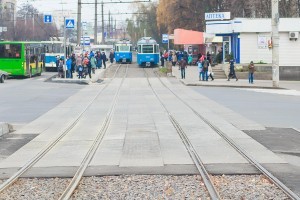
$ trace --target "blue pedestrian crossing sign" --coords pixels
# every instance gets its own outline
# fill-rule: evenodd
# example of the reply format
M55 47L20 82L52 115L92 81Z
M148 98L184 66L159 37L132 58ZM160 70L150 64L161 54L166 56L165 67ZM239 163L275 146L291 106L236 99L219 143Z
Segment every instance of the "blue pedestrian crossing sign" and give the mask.
M44 15L44 23L52 23L52 15Z
M73 19L66 19L65 22L65 28L70 29L74 29L75 27L75 20Z

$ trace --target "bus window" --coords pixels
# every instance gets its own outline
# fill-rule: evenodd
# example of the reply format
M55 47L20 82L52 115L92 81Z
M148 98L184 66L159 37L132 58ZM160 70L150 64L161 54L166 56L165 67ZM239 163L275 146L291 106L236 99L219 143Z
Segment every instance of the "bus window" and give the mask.
M143 53L141 51L142 45L138 45L138 53Z
M0 44L0 58L21 58L21 44Z

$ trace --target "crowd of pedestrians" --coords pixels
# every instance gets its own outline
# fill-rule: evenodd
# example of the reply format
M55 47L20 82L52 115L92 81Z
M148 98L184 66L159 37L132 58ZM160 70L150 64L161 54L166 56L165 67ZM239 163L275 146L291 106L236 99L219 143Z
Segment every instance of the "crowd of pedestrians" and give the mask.
M198 67L199 77L199 82L200 80L204 81L208 81L208 77L210 77L212 81L214 80L213 73L211 65L211 56L209 52L207 52L207 55L201 54L201 53L197 55L198 57L197 62L193 61L193 56L192 54L188 54L186 51L182 52L178 51L164 51L161 55L161 66L163 67L167 61L171 62L172 63L172 67L174 67L178 64L179 68L177 69L181 70L181 78L185 80L185 69L186 71L188 65L190 66L195 63L196 63Z
M79 79L86 78L86 75L87 76L92 79L92 74L95 74L95 70L97 69L106 68L106 63L108 59L104 51L101 53L100 51L96 51L95 54L92 50L91 52L86 52L86 53L75 56L75 54L74 53L66 58L66 78L73 78L73 74L77 71L77 76ZM56 65L58 74L58 78L64 78L65 75L63 65L64 67L64 60L61 58L57 57ZM114 53L112 49L110 52L109 58L111 63L115 62L114 61Z

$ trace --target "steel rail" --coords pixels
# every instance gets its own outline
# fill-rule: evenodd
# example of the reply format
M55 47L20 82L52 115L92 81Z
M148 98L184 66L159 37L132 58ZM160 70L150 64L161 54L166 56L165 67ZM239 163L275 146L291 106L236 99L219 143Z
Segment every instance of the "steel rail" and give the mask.
M122 86L125 79L127 75L128 69L128 63L127 66L126 71L115 95L113 99L112 104L110 108L107 113L106 117L98 134L92 145L87 153L84 158L82 162L71 181L65 190L61 195L59 199L60 200L66 200L70 199L82 178L84 173L94 156L98 148L101 143L103 138L109 127L117 102L120 92Z
M159 76L155 73L158 78L162 84L163 85L175 96L188 107L193 111L195 115L196 115L215 131L217 133L227 142L238 152L248 161L253 165L262 173L266 176L278 187L288 196L292 199L299 200L300 200L300 197L292 191L270 172L265 168L254 158L245 150L239 145L235 142L225 133L217 127L214 125L207 119L193 108L185 101L181 98L174 92L164 83L162 81Z
M197 168L201 176L207 190L210 196L213 200L216 200L221 199L215 187L214 186L212 181L201 159L197 153L189 139L186 134L183 130L180 125L177 121L169 111L155 90L150 83L148 75L145 69L144 70L147 78L148 84L152 91L159 101L160 103L164 108L167 113L170 120L173 125L181 138L190 156Z
M105 85L91 101L83 110L74 121L69 124L62 132L59 136L57 136L54 140L50 142L37 154L30 160L24 165L14 174L8 179L0 185L0 194L6 189L10 186L16 181L28 170L34 165L58 143L68 132L74 128L74 127L82 117L83 115L104 90L106 87L107 89L108 84L106 85ZM115 77L117 72L120 68L120 64L115 73L113 77L114 79Z

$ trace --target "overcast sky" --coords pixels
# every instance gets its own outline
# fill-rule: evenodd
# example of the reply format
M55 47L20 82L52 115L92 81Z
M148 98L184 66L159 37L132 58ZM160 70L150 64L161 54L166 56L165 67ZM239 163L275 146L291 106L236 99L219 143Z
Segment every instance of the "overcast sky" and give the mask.
M77 0L17 0L17 5L19 8L22 4L27 3L27 2L31 4L36 8L42 13L46 13L50 15L53 10L73 10L76 15L77 11ZM108 14L109 10L113 13L131 13L135 11L134 6L135 5L124 3L120 4L104 4L104 14ZM90 22L94 20L94 4L83 4L82 6L82 21L86 21ZM113 18L118 20L117 23L118 25L121 20L125 20L127 18L131 15L127 15L123 14L124 15L113 15ZM80 0L84 3L93 3L96 1L92 0ZM110 2L121 1L120 0L103 0L103 2ZM98 7L98 14L101 14L101 7L99 3ZM124 2L132 1L133 2L135 0L122 0ZM102 16L98 16L98 21L100 21ZM107 20L109 16L105 15L105 20ZM101 2L101 0L98 0L98 2Z

